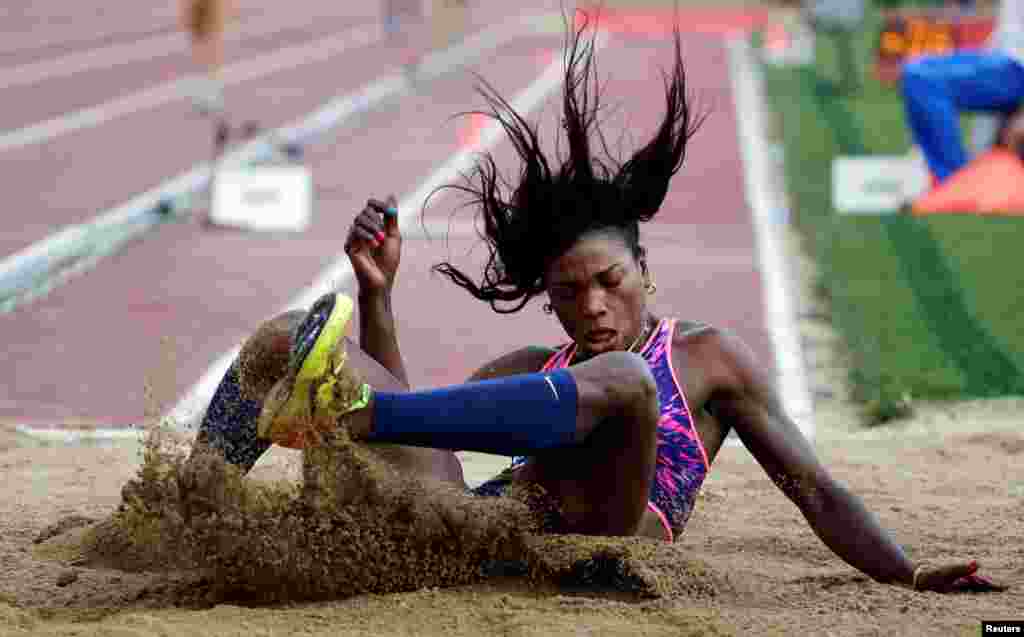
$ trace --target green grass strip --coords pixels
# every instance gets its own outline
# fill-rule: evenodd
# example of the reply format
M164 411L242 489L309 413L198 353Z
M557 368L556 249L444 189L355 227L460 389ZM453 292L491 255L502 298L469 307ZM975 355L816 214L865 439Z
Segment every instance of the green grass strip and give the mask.
M914 305L914 295L900 273L899 261L876 217L835 215L831 208L831 160L840 153L835 131L821 115L810 92L801 86L801 75L792 70L767 67L767 93L777 113L786 150L785 176L795 224L805 238L818 267L819 283L827 292L834 326L843 335L851 358L850 377L857 400L880 405L895 405L908 393L914 396L953 396L963 392L964 382L960 370L950 363Z
M888 215L881 217L881 225L899 260L900 271L908 282L918 305L932 332L938 339L943 350L963 373L965 380L964 392L974 395L994 395L1011 393L1024 386L1021 373L1012 359L967 309L957 277L946 261L927 223L908 215ZM833 131L840 153L847 155L870 154L856 118L830 85L821 81L814 69L799 69L802 90L813 96L817 109Z
M970 215L937 215L925 218L939 247L945 255L950 268L959 273L960 288L966 306L976 318L982 319L993 337L1012 358L1018 370L1024 369L1024 330L1021 325L1024 314L1024 295L1016 291L1024 289L1024 269L1017 266L1024 241L1024 218ZM1022 379L1015 393L1021 392Z

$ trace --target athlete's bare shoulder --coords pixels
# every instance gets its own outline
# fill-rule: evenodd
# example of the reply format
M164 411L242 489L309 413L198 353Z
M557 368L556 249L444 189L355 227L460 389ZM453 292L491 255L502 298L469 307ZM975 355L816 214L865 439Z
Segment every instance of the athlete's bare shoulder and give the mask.
M700 370L699 376L704 382L714 384L732 375L731 368L735 357L729 354L741 345L738 337L730 331L704 322L678 320L672 342L674 354L679 358L675 362L685 367L691 375Z
M706 322L679 319L676 323L673 339L675 344L698 337L707 336L719 333L719 330Z
M676 324L675 334L673 336L673 346L679 349L685 349L692 355L700 354L701 357L722 358L734 359L733 354L739 350L747 351L749 349L739 336L730 329L723 328L699 321L689 321L679 319Z

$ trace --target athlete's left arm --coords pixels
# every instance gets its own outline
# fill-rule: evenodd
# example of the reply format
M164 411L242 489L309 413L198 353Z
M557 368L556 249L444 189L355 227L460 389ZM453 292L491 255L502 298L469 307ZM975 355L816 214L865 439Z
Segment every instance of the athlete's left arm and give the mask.
M734 428L741 440L784 494L797 505L817 536L843 560L880 582L913 586L916 566L867 509L861 500L831 476L818 459L812 446L786 412L766 373L760 366L747 346L731 334L716 331L703 341L701 348L710 348L702 354L712 386L707 408L722 424ZM984 589L989 582L973 575L978 566L972 562L933 567L920 566L916 584L920 590L946 591L967 586Z

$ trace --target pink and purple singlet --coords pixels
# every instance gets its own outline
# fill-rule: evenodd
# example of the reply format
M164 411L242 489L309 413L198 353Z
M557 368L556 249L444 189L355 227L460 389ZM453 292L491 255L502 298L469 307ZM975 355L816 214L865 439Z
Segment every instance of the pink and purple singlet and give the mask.
M708 462L705 450L694 425L691 413L672 364L672 340L675 333L677 319L662 319L639 353L648 363L656 381L660 405L660 416L657 429L657 454L655 474L649 493L648 506L660 519L666 531L666 539L672 541L683 529L692 512L698 492L708 471ZM572 364L576 351L576 344L569 344L559 349L544 365L542 372L568 367ZM513 460L513 467L523 463L527 458L517 457Z

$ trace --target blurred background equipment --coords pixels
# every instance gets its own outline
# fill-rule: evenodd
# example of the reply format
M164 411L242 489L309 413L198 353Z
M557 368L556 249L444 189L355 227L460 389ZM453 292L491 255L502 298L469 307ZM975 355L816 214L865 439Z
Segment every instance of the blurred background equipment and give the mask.
M465 36L468 7L468 0L432 0L432 10L433 50L441 50L455 44Z
M926 191L929 185L929 171L918 153L902 155L837 156L833 159L831 176L832 190L832 204L838 214L868 214L877 215L880 211L893 213L899 210L904 202L915 199Z
M313 184L311 171L302 162L303 153L300 144L280 142L271 135L268 140L274 150L269 156L257 162L226 161L225 156L233 131L225 124L218 128L218 153L213 164L210 209L206 221L208 225L225 226L254 231L285 232L304 232L312 221L313 197ZM245 122L238 131L239 141L245 143L254 140L262 130L257 122Z
M877 42L876 75L881 82L891 86L898 83L904 63L917 56L947 54L959 50L981 48L993 33L995 20L992 15L979 14L972 5L968 11L952 11L942 8L918 8L898 7L882 12L882 23Z

